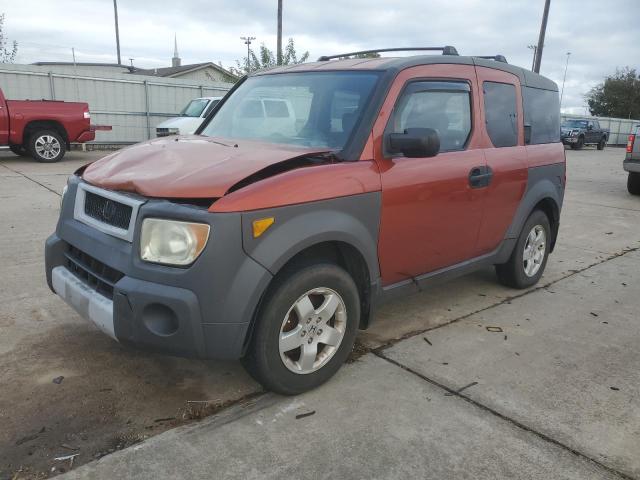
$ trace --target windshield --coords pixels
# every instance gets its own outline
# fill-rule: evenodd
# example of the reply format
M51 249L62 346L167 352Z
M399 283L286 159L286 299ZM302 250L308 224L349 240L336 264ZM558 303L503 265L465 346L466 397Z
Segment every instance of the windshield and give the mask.
M562 127L569 128L586 128L587 126L587 121L585 120L566 120L562 125Z
M297 73L265 75L248 78L225 102L201 133L206 136L236 139L249 139L272 143L298 145L306 147L339 149L343 148L359 120L379 77L378 72L348 72Z
M194 99L184 108L180 114L181 116L190 117L199 117L207 105L209 101L208 99Z

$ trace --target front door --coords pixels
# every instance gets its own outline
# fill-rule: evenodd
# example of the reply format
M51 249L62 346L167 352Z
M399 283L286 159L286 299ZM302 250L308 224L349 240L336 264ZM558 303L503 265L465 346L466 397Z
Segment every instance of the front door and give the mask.
M452 265L474 257L476 253L476 241L481 222L485 187L482 176L486 166L483 151L477 137L480 129L476 119L479 111L477 85L473 66L461 65L427 65L408 69L398 74L374 128L375 155L381 172L382 194L382 210L379 243L379 257L383 285L387 285ZM437 130L440 140L440 154L430 158L409 158L388 152L384 144L384 133L401 133L408 128L431 128Z

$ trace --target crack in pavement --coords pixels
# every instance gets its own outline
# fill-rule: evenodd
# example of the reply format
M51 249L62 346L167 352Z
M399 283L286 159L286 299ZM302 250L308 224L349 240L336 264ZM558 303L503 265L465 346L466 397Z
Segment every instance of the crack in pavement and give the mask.
M38 185L53 193L59 197L61 197L61 194L40 182L19 171L13 169L1 163L0 164L1 166L10 171L25 178Z
M514 419L491 408L463 394L460 389L453 389L416 371L409 367L404 365L397 361L388 357L381 351L373 350L372 353L378 357L418 377L418 378L446 391L447 396L457 397L480 409L489 413L513 425L522 430L532 434L545 441L561 448L623 479L628 480L637 480L637 479L606 465L571 447Z

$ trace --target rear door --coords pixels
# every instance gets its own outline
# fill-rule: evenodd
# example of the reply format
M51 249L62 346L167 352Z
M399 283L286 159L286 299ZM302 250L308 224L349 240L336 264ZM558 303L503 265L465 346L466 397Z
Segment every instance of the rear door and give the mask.
M524 143L522 96L518 77L510 73L485 67L476 66L478 82L482 92L482 120L484 133L487 137L487 146L484 150L485 158L492 177L486 192L483 220L478 237L478 251L483 254L489 253L499 247L513 218L526 189L528 173L527 154Z
M9 142L9 117L8 110L4 95L0 88L0 145L7 145Z
M407 69L399 74L391 88L373 130L375 157L381 173L382 193L382 207L379 240L379 258L383 284L387 285L462 262L476 255L476 242L482 215L482 201L486 188L470 186L470 175L485 168L483 151L478 141L477 113L479 109L474 67L470 65L428 65ZM429 158L409 158L387 152L384 143L384 133L400 133L411 127L434 128L440 136L441 150L437 156Z

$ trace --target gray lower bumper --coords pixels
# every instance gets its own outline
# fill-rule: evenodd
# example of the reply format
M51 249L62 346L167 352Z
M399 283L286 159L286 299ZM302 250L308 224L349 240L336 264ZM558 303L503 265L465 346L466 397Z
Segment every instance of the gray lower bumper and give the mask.
M624 161L623 164L624 171L636 173L640 173L640 160L636 160L638 161Z
M58 266L53 268L51 276L53 288L58 295L62 298L84 318L92 322L102 331L117 341L114 328L113 309L113 302L89 287L63 266Z

